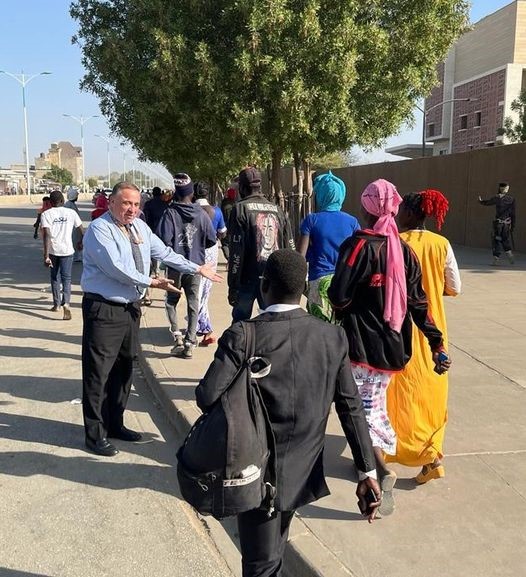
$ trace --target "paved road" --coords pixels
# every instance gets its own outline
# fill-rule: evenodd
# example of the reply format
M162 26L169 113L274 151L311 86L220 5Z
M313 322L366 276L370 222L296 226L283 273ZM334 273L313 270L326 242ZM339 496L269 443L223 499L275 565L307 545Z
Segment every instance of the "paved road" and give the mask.
M162 413L157 409L138 374L132 393L127 425L144 432L146 441L141 444L117 443L122 452L113 460L91 455L84 449L81 407L71 402L80 396L80 294L78 285L79 269L76 264L72 322L62 321L60 314L50 312L51 301L47 271L41 264L41 246L31 238L35 207L0 207L0 406L0 577L38 576L43 577L225 577L231 575L215 546L193 513L178 500L174 469L176 440Z

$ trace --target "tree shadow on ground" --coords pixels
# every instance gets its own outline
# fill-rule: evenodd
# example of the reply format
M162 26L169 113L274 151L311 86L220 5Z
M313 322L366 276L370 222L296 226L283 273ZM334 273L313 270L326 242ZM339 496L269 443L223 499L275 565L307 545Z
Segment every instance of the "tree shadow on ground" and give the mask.
M80 345L82 339L80 335L70 335L56 332L34 329L6 328L8 329L0 329L0 335L9 338L15 338L24 339L28 338L46 341L55 341L61 343Z
M44 377L29 375L2 375L0 382L0 392L10 395L12 397L34 400L39 402L52 403L70 402L73 399L82 396L82 384L80 379L67 379L55 377Z
M76 449L86 451L86 457L57 457L58 461L72 459L72 468L76 458L79 461L88 459L111 464L112 460L99 457L89 451L84 445L84 429L82 425L42 418L10 413L0 412L0 429L3 439L48 445L68 449ZM166 451L166 443L151 435L145 434L142 441L137 443L131 443L118 440L111 440L120 451L141 456L166 465L175 465L175 451ZM33 451L27 451L33 455L33 466L30 459L23 466L27 468L34 466L35 471L30 474L43 473L42 464L55 455ZM3 469L0 460L0 473L8 474L12 473L10 468ZM0 453L0 459L9 454L9 452ZM20 453L13 450L11 459ZM26 454L20 450L21 455ZM111 484L112 480L107 481ZM116 488L112 486L108 488Z

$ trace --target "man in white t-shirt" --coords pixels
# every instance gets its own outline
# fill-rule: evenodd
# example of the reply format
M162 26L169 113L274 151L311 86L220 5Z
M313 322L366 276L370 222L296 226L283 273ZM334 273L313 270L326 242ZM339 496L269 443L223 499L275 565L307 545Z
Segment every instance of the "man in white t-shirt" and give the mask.
M51 191L50 198L51 208L41 215L41 226L43 233L44 255L44 264L50 268L51 283L53 298L53 304L52 311L58 311L61 305L63 309L63 320L71 320L70 300L71 296L71 274L75 248L72 241L72 233L75 228L79 232L80 238L77 249L81 251L82 241L82 222L79 216L74 210L64 207L64 196L59 190Z

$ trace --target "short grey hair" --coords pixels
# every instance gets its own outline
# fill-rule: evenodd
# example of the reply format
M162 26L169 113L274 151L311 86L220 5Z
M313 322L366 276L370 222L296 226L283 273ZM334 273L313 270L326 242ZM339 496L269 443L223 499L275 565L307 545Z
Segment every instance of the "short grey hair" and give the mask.
M113 197L123 190L130 189L135 190L140 193L140 189L134 184L130 182L126 181L122 181L115 184L109 197Z

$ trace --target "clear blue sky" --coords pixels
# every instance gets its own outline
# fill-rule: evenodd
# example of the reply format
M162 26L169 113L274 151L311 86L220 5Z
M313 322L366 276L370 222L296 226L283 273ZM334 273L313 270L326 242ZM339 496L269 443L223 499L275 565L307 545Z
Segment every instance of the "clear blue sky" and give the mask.
M84 117L100 113L97 100L91 95L80 91L79 82L83 74L79 48L70 43L76 24L69 16L70 0L2 0L0 16L0 69L13 73L25 72L31 74L49 70L53 75L38 77L28 84L26 90L29 132L29 150L31 162L41 152L47 151L51 142L67 140L80 146L80 127L78 123L63 117L64 113ZM23 163L23 123L21 85L5 75L0 75L0 166L5 167L13 163ZM89 121L84 125L86 168L86 175L106 173L106 144L93 135L97 134L108 135L108 128L102 116ZM473 22L510 3L510 0L473 0L471 18ZM400 135L389 140L388 145L410 142L419 142L421 129L418 125L421 117L417 116L415 130L403 129ZM122 171L123 158L121 151L112 149L112 169ZM131 163L129 159L126 167L131 168Z

